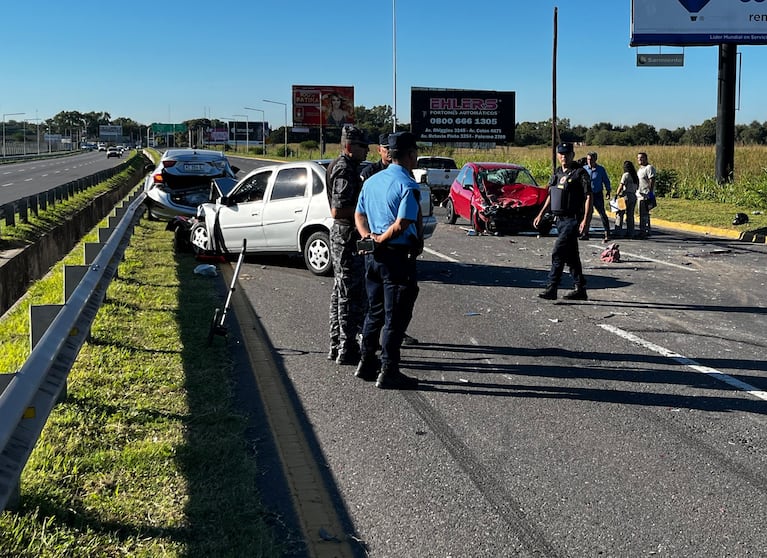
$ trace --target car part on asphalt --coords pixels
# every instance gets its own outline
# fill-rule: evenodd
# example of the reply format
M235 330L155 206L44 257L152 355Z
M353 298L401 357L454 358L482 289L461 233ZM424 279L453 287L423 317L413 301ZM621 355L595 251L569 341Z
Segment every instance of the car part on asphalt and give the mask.
M242 263L246 252L247 241L243 238L242 247L231 282L226 300L223 309L216 308L211 323L206 344L210 346L215 335L226 336L228 332L228 328L225 323L227 314L230 307L232 296L235 290Z

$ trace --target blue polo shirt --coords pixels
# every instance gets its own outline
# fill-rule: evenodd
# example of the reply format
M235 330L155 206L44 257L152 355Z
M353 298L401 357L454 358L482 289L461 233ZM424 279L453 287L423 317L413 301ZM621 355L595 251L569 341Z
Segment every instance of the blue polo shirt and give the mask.
M405 168L397 164L392 163L385 169L372 176L365 181L357 203L356 209L358 213L366 215L371 233L382 234L399 218L413 221L403 234L388 242L393 245L413 246L417 241L417 229L415 223L418 218L420 190L418 185Z
M588 173L591 179L592 193L602 193L603 185L608 196L611 191L611 184L605 168L598 164L592 169L588 164L583 167Z

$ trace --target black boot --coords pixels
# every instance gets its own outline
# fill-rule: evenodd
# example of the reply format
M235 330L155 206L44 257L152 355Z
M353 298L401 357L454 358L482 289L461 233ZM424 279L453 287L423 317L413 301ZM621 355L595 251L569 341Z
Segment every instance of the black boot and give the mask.
M550 300L557 300L557 287L553 285L548 285L545 290L538 294L539 298Z
M377 378L376 387L382 389L416 389L418 386L418 379L405 375L400 371L398 366L387 364L382 366L381 371Z
M403 338L402 345L406 345L410 346L414 345L418 345L419 343L418 339L415 338L410 336L406 333L405 333Z
M329 349L327 356L327 359L331 361L335 361L338 356L338 348L335 346L331 346Z
M582 301L588 300L586 289L584 287L576 286L574 290L564 295L563 294L563 299L572 300L584 300Z
M335 362L339 365L356 365L359 363L361 354L360 352L359 345L354 341L345 346L340 348Z
M374 355L367 355L363 354L357 367L355 372L355 376L366 381L375 381L379 375L380 367L380 360Z

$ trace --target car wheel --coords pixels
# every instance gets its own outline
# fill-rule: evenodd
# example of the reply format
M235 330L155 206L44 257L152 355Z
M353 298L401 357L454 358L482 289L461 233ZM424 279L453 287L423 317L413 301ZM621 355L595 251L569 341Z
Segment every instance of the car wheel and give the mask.
M455 224L457 220L457 216L455 210L452 200L448 197L446 204L447 213L445 219L446 223L451 225Z
M483 221L479 217L475 208L472 206L471 211L470 220L473 228L477 233L481 233L485 231L485 227Z
M187 253L192 251L192 246L190 242L190 231L183 228L185 227L178 226L174 231L173 248L176 253Z
M308 239L305 245L303 254L306 267L315 275L324 276L330 275L332 271L330 248L329 234L323 231L319 231L312 234Z
M205 222L194 223L190 233L190 239L193 252L198 255L210 252L212 249L208 232Z

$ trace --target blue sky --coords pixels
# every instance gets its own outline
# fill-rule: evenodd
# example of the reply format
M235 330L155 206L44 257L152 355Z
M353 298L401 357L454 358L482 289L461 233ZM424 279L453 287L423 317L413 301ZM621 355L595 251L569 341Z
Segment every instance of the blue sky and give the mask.
M289 103L292 84L355 86L355 105L393 105L392 34L392 4L391 0L256 1L134 0L129 2L28 0L6 3L2 8L4 54L0 59L0 113L26 113L5 119L46 119L64 110L103 111L143 123L174 122L203 117L227 119L247 113L251 120L260 120L262 113L243 110L245 106L263 109L272 127L284 124L283 106L262 102L266 99ZM516 91L516 121L542 121L551 116L551 67L554 6L559 11L558 116L586 126L599 122L627 125L645 122L660 128L687 127L717 115L717 47L687 47L684 68L637 68L636 53L679 53L680 47L629 47L630 0L473 0L397 0L397 110L399 122L410 122L410 87L460 88ZM767 120L764 98L767 60L767 46L742 46L740 110L736 111L736 123Z

